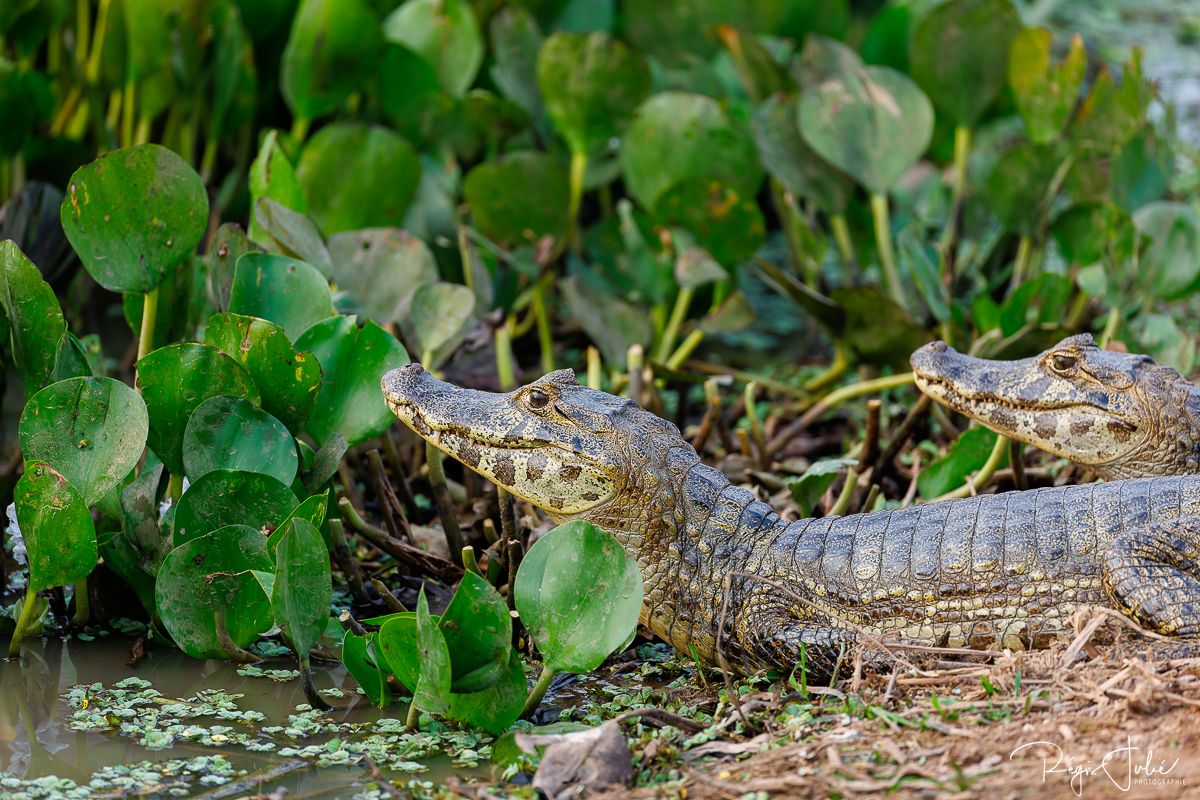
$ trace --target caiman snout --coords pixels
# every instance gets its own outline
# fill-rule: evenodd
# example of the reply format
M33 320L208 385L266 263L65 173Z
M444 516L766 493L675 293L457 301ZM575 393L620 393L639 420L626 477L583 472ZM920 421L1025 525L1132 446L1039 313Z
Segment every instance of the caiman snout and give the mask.
M416 403L418 390L422 383L433 380L432 376L426 371L420 363L413 362L389 371L381 378L381 388L389 403Z

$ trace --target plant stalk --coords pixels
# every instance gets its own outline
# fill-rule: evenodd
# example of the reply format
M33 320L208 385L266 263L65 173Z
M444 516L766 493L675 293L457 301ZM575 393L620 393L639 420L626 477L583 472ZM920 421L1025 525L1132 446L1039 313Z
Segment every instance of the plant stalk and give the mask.
M587 384L589 388L600 390L601 387L602 369L601 356L599 350L593 345L589 345L586 352L587 368Z
M661 337L655 356L655 360L661 363L665 363L673 351L679 331L693 297L693 292L691 288L684 287L679 289L675 299L671 314Z
M37 593L27 590L24 604L11 638L8 653L8 658L16 658L20 656L22 642L27 637L32 626L38 604Z
M78 627L83 627L90 621L90 602L87 577L74 583L75 612L72 618L72 624Z
M942 250L946 254L942 264L952 264L951 250L957 245L959 221L966 192L968 159L971 141L971 129L959 124L955 129L952 192L950 215L941 240Z
M852 239L850 235L848 224L844 214L830 214L829 222L843 265L851 276L857 271L857 260Z
M154 349L154 333L156 325L159 288L157 286L145 293L143 300L143 307L137 355L139 361Z
M498 381L500 388L504 391L511 391L516 386L515 379L514 361L511 344L511 338L508 325L502 324L495 329L494 336L494 342Z
M431 486L451 558L457 566L463 566L462 556L463 544L456 511L451 498L445 475L441 451L430 442L426 442L426 458Z
M889 291L894 301L903 308L907 308L905 294L899 278L890 226L888 199L886 195L881 193L873 193L869 199L874 226L874 231L881 264Z
M546 306L543 282L539 280L533 285L532 298L533 313L535 318L538 335L541 359L541 366L544 373L554 372L553 337Z
M973 496L986 487L991 480L1009 449L1009 439L1004 436L999 436L984 466L962 486L936 498L932 502L938 502L943 500L963 498Z
M297 145L304 142L307 135L307 131L310 123L307 119L300 117L296 117L291 128L291 135Z
M588 161L588 156L586 152L573 152L570 159L569 185L568 228L564 238L568 240L572 239L577 226L578 215L580 210Z
M170 498L173 504L178 504L180 498L183 492L183 480L184 476L182 474L170 473L168 478L167 497Z
M537 681L533 687L528 697L524 708L520 717L526 719L532 716L540 704L557 672L551 669L547 666L543 665L542 671Z
M1017 252L1014 261L1010 286L1014 290L1026 280L1026 274L1029 264L1029 259L1032 247L1031 238L1027 235L1022 235L1019 239Z

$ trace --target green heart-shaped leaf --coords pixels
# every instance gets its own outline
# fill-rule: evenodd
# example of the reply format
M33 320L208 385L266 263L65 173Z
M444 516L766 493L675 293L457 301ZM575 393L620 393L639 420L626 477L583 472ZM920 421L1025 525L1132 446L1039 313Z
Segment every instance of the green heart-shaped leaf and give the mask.
M245 231L237 223L224 223L218 229L207 255L208 269L206 293L213 306L220 311L227 311L234 278L236 261L246 252L261 252L261 248L249 240Z
M329 276L331 268L330 255L320 232L311 218L269 198L261 198L255 204L253 211L254 220L259 230L263 231L274 243L276 249L284 255L297 258L316 267L322 275Z
M408 142L387 128L351 123L338 123L321 128L305 146L296 172L308 200L308 212L326 235L364 228L400 225L420 181L421 167L416 153Z
M451 689L456 692L476 692L494 685L506 671L512 646L512 621L506 602L485 578L467 570L439 623L450 655L452 678Z
M249 401L237 397L219 396L210 398L196 408L185 428L182 447L185 473L192 482L214 469L226 469L267 474L288 486L295 478L298 466L298 458L293 437L281 422Z
M208 196L200 177L179 155L157 144L146 144L110 152L74 172L60 212L64 231L90 275L105 288L119 292L144 293L157 286L166 274L194 252L208 223Z
M465 693L450 693L448 717L496 735L504 732L519 718L524 706L528 689L523 662L519 654L510 647L508 658L498 679L493 685L480 691Z
M373 652L376 648L377 632L361 636L348 631L343 638L341 660L346 669L357 682L369 700L376 706L382 707L391 701L391 692L388 686L386 665L383 669Z
M315 267L305 262L284 256L259 253L246 253L237 262L228 311L238 314L259 317L276 323L283 327L289 338L293 340L314 323L336 314L327 281Z
M747 196L755 196L762 179L762 171L754 144L747 130L728 116L716 101L704 95L675 92L665 92L653 96L641 105L622 142L620 161L627 188L645 210L655 211L660 197L667 189L685 179L698 177L723 180Z
M462 97L473 82L483 59L483 39L471 5L463 0L408 0L389 15L383 25L384 35L388 41L408 47L435 68L443 88L454 97Z
M189 343L169 346L153 351L137 362L138 379L149 416L149 446L173 474L183 474L182 444L185 427L193 412L204 400L217 395L244 397L253 402L259 402L259 392L247 371L236 361L212 346Z
M457 347L465 337L474 310L475 294L467 287L460 284L438 282L424 285L415 293L410 314L404 326L405 335L412 344L419 349L421 361L428 369L436 369Z
M300 503L288 486L266 474L223 469L215 469L206 473L189 486L180 499L174 516L174 541L177 546L205 535L227 525L249 526L258 532L265 542L268 534Z
M1010 0L951 0L934 8L922 17L913 32L910 48L910 70L913 78L940 112L956 125L973 127L984 111L996 98L1005 85L1011 44L1022 27L1020 19Z
M372 79L383 43L379 21L367 3L357 0L302 0L294 18L280 66L280 90L295 116L309 121L334 110Z
M637 107L650 92L650 70L644 58L607 33L598 31L589 33L558 32L547 38L538 55L537 77L548 115L573 152L587 154L599 149L624 129Z
M529 10L519 5L506 5L494 14L489 23L489 32L495 63L490 70L491 77L504 96L519 104L534 119L540 118L543 110L543 103L538 80L538 55L543 43L543 37L537 21Z
M414 294L421 286L438 280L438 269L433 253L422 239L398 228L377 228L336 234L330 238L328 244L333 263L333 279L338 289L347 293L368 316L381 324L401 322L408 316Z
M25 472L17 482L13 492L17 521L25 542L29 567L28 592L36 592L56 586L69 584L86 578L95 566L98 556L96 534L92 518L87 506L78 492L67 479L46 464L35 461L27 464Z
M694 234L699 244L721 264L732 268L753 254L766 238L766 224L754 195L742 195L736 187L720 181L704 178L688 178L674 185L662 194L658 201L658 214L664 219L684 227Z
M29 399L21 415L19 430L22 452L27 460L45 462L68 479L79 492L86 506L92 507L128 476L140 459L145 448L148 434L148 417L146 405L138 393L123 383L109 378L76 377L52 384Z
M296 346L312 351L322 369L323 380L316 404L306 429L321 446L336 430L352 445L381 434L391 425L393 418L379 388L380 377L388 370L408 362L408 354L397 339L374 323L367 320L360 328L354 316L339 316L321 321L307 330L296 342Z
M1064 156L1060 148L1053 145L1041 145L1030 143L1021 143L1007 150L996 162L984 185L984 196L990 209L1005 227L1025 235L1033 235L1048 212L1053 198L1047 195L1056 173L1063 164Z
M523 151L504 156L477 166L467 175L463 189L476 226L486 236L507 245L536 243L546 235L560 240L570 226L568 172L565 164L557 158L545 153Z
M822 210L830 214L844 214L854 187L851 180L837 169L816 155L801 136L798 126L797 112L798 98L794 95L772 95L761 104L752 121L752 131L763 164L769 173L796 197L810 199Z
M585 673L595 669L614 651L630 640L637 624L643 600L643 581L636 562L613 537L588 522L575 520L556 527L538 540L523 559L515 581L515 601L520 617L543 656L546 667L557 672Z
M1065 58L1058 64L1051 64L1051 46L1052 34L1044 28L1029 28L1019 32L1011 45L1008 68L1008 78L1018 110L1024 122L1031 141L1042 143L1050 142L1059 135L1076 105L1087 67L1087 54L1081 37L1074 35Z
M4 332L13 362L20 374L27 393L35 392L51 380L57 363L60 344L66 333L66 324L58 301L52 288L44 280L40 271L22 252L13 240L0 241L0 307L8 324L0 326Z
M220 313L210 318L205 329L206 343L216 347L239 362L247 371L262 393L262 408L283 423L296 435L302 431L315 404L321 387L321 368L313 354L293 347L283 328L267 320L230 313Z
M798 108L800 133L814 151L875 194L885 194L925 151L932 135L934 116L929 100L909 78L886 67L860 66L843 70L804 93Z
M272 625L271 604L251 570L271 571L274 566L266 549L266 538L258 531L246 525L229 525L204 536L177 545L165 558L156 578L155 593L158 616L166 630L182 651L195 658L228 658L216 634L216 614L223 614L230 639L240 647L246 647Z

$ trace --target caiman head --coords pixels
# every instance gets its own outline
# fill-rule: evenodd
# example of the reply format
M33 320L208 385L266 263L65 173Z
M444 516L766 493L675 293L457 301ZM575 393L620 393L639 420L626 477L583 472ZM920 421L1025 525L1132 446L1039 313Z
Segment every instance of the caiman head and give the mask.
M1106 479L1193 472L1197 471L1197 410L1191 386L1174 370L1157 364L1147 356L1115 352L1099 348L1090 334L1069 337L1035 357L1009 361L983 360L957 352L941 341L926 344L910 357L917 386L933 399L995 431L1089 467Z
M634 402L579 385L570 369L553 372L528 385L504 394L461 388L434 378L418 364L409 364L385 374L380 384L391 411L423 438L504 489L546 511L558 521L580 516L607 527L620 527L621 516L634 514L657 481L645 477L647 464L663 458L670 447L684 445L675 426L639 408Z

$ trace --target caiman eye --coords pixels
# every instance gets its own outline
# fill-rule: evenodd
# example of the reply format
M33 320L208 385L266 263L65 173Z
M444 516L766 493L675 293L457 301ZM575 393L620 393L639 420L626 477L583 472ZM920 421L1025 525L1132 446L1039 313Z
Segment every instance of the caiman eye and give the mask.
M1068 372L1074 369L1077 364L1077 360L1074 356L1063 354L1053 354L1050 359L1050 365L1054 371L1062 373Z
M528 392L527 397L527 402L530 408L537 410L543 409L549 404L550 400L549 396L544 392L537 389L533 389Z

